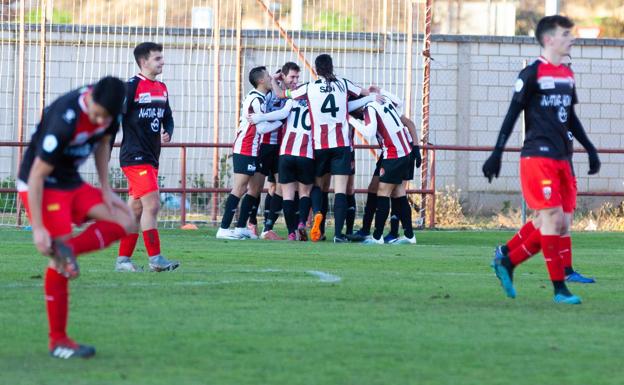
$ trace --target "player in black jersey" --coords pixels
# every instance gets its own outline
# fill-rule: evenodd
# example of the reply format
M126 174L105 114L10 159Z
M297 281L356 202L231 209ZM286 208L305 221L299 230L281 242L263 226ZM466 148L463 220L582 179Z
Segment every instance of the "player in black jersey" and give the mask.
M49 326L49 350L53 357L66 359L76 357L89 358L95 354L95 348L78 344L67 336L66 329L68 314L68 279L77 278L79 271L76 256L106 247L136 229L129 207L111 190L108 179L108 164L110 153L110 140L118 131L118 116L122 109L125 92L123 81L113 77L105 77L94 85L72 91L60 97L44 110L41 121L32 137L21 164L17 184L19 195L26 209L32 227L34 244L40 253L52 257L43 279ZM93 187L82 180L77 168L93 153L101 188ZM81 225L88 220L95 221L81 233L72 237L72 224Z
M521 153L520 172L523 195L529 207L538 211L540 226L527 240L541 247L555 292L554 301L558 303L581 304L580 298L571 294L565 283L565 272L561 255L562 238L567 232L564 213L573 210L576 197L576 185L570 162L571 155L570 136L575 137L585 148L589 156L589 175L597 173L601 167L596 149L588 138L574 110L574 106L577 102L574 75L569 67L562 64L562 58L569 53L574 40L572 33L573 22L565 17L556 15L542 18L536 28L536 38L543 48L542 55L537 60L520 72L515 84L513 98L492 154L483 165L483 173L490 181L499 174L503 148L521 111L525 111L526 136ZM507 295L513 299L516 294L512 281L514 268L529 257L522 247L514 249L508 256L498 247L492 265Z
M161 253L159 233L157 227L157 218L160 207L160 198L158 182L158 171L161 142L169 143L173 134L174 123L169 102L169 95L166 85L155 78L162 73L164 62L162 45L151 42L143 42L134 49L134 57L141 72L129 80L127 84L126 110L123 116L123 136L120 153L120 165L128 181L129 191L129 204L142 231L144 242L149 259L149 270L158 272L175 270L180 262L167 260ZM131 260L138 238L138 232L130 234L121 241L115 269L119 271L139 271Z

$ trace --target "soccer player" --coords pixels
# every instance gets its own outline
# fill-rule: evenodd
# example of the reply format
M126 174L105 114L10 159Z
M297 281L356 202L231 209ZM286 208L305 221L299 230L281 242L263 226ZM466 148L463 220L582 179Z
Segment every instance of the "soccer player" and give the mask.
M170 106L167 87L164 83L157 80L164 67L163 46L152 42L143 42L134 48L134 58L141 72L127 82L126 109L122 120L123 136L120 152L120 163L122 170L128 181L129 191L128 204L141 228L144 242L149 260L149 271L159 272L175 270L180 264L176 261L170 261L161 254L159 233L157 227L157 218L160 207L160 198L158 182L158 172L161 141L167 143L171 141L174 127L174 123ZM139 270L131 259L139 236L137 232L129 234L121 240L115 267L116 272L135 272Z
M315 69L320 78L316 81L304 84L295 90L282 91L280 97L284 96L298 100L307 99L311 117L315 165L316 187L312 190L311 195L314 217L314 222L310 234L311 240L317 242L321 237L320 225L323 219L321 211L322 203L322 193L318 187L324 175L331 174L334 179L335 198L334 203L335 227L334 243L348 242L343 233L347 207L346 192L348 179L351 169L351 158L349 129L347 119L347 103L350 98L369 94L368 90L363 89L346 79L335 77L331 55L321 54L315 60Z
M497 252L509 257L510 253L515 253L514 260L523 259L528 259L541 250L539 235L539 230L533 238L532 235L541 225L540 217L537 217L528 222L504 245L499 246ZM560 254L564 268L567 282L581 283L586 284L595 283L595 279L584 276L573 268L572 261L571 239L570 230L576 205L576 195L577 191L576 178L574 176L573 193L573 197L574 205L570 207L568 212L564 212L565 219L564 226L564 234L560 239ZM564 64L571 68L571 57L565 54L562 58ZM573 143L571 136L569 139L570 161L572 165ZM571 171L574 172L573 166Z
M382 150L382 156L379 169L379 183L377 191L377 201L375 217L375 231L363 243L368 244L385 244L382 235L390 209L390 196L396 196L402 206L400 211L401 219L405 229L405 235L394 243L399 244L416 244L416 238L413 231L411 217L411 209L407 200L404 184L413 175L412 150L411 144L407 136L408 131L401 121L401 114L397 109L397 104L388 99L382 102L375 101L369 103L364 107L363 114L364 124L352 116L348 121L358 130L368 136L376 135L378 141Z
M95 348L74 342L66 333L68 314L68 280L78 277L79 271L76 256L104 248L137 228L127 205L110 188L108 177L108 163L110 155L110 141L118 129L118 116L122 110L125 93L124 83L119 79L112 77L105 77L93 85L72 91L58 98L44 110L41 121L32 137L21 164L17 184L19 195L26 209L32 228L34 244L39 252L50 257L44 280L44 288L49 326L49 350L52 357L65 359L78 357L89 358L95 354ZM77 168L93 153L101 188L94 187L82 180ZM72 237L72 223L80 225L88 220L95 220L81 233Z
M398 97L386 91L374 88L374 92L379 92L386 98L393 103L395 109L400 116L400 120L404 127L405 133L411 149L409 168L407 178L403 183L404 189L408 188L409 181L414 178L414 168L420 168L422 162L416 129L414 122L402 114L402 109L403 103ZM363 242L370 234L370 230L377 206L377 192L379 185L379 175L381 166L382 156L378 160L374 173L367 189L367 197L362 224L362 228L348 238L353 242ZM406 206L407 196L403 197L398 190L392 194L391 201L390 232L384 238L385 243L396 243L400 238L398 231L401 216L401 212L405 206L409 208L409 201Z
M574 40L572 33L573 22L565 16L555 15L542 18L536 27L536 37L542 48L542 55L530 65L521 71L514 87L514 94L507 114L505 118L493 152L483 165L483 174L490 181L499 175L503 150L506 142L520 113L525 110L526 136L521 153L520 174L523 196L530 208L537 210L541 225L531 236L535 242L539 241L554 289L554 302L568 304L581 304L581 299L570 292L565 283L565 272L560 254L562 247L561 239L566 233L564 212L571 212L575 203L575 182L570 161L571 154L570 133L587 149L589 160L589 175L596 174L601 167L597 151L587 137L574 109L577 100L573 71L562 63L563 56L568 55ZM513 269L527 258L511 253L508 257L496 251L492 266L507 295L513 299L516 293L513 283Z
M265 122L257 124L249 123L246 115L264 113L267 92L271 91L271 77L264 66L253 68L249 74L249 81L255 89L248 93L243 103L240 123L234 145L233 151L234 181L232 190L226 201L226 205L220 228L215 236L220 239L258 239L247 227L247 221L255 204L256 209L261 190L263 186L254 182L261 178L254 177L258 169L258 150L260 142L260 135L277 129L283 124L279 122ZM246 194L242 201L238 221L234 230L229 229L234 215L243 194Z

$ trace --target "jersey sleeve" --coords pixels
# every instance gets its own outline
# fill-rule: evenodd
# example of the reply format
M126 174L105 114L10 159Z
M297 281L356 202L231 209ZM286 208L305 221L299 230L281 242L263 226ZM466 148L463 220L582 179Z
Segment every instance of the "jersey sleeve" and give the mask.
M251 103L251 108L253 111L253 113L258 114L263 113L266 111L264 109L265 105L259 97L256 97Z
M372 106L367 106L364 111L364 121L363 123L349 115L349 123L361 134L366 138L371 138L376 134L377 128L377 120L376 111Z
M288 97L292 99L299 100L303 99L306 97L308 90L308 84L310 83L306 83L293 90L287 90L286 95Z
M139 81L138 77L134 77L129 79L126 85L126 95L124 105L124 114L130 113L134 108L135 101L134 100Z
M44 161L50 164L54 165L63 154L66 147L70 144L77 122L79 112L70 107L61 113L51 114L51 116L44 116L44 120L40 128L46 131L41 135L37 146L36 155Z
M532 95L535 89L536 81L536 65L531 65L522 70L519 74L514 84L514 92L512 100L518 103L524 107L528 105Z
M348 79L344 79L345 84L346 84L348 96L350 98L354 98L360 96L362 89L360 86L356 85Z

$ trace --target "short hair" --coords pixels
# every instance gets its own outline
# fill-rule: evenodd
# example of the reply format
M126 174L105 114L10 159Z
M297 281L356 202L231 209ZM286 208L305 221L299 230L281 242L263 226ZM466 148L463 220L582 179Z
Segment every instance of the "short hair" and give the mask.
M536 27L535 35L537 39L539 44L543 47L544 43L543 39L544 35L553 32L558 26L564 28L568 29L574 27L574 22L567 17L559 15L553 15L551 16L547 16L540 19Z
M115 117L121 113L123 107L126 94L126 85L121 79L111 76L106 76L98 81L94 86L92 90L92 94L93 102L103 107L113 117Z
M301 71L300 66L293 62L287 62L282 66L281 71L281 73L285 76L287 76L290 71L300 72Z
M137 65L141 66L140 65L139 59L143 59L147 60L149 57L151 52L162 52L163 48L162 44L151 42L143 42L136 46L133 52Z
M252 85L255 89L256 88L259 82L264 76L264 72L266 71L266 67L264 66L260 66L252 69L249 74L249 81Z

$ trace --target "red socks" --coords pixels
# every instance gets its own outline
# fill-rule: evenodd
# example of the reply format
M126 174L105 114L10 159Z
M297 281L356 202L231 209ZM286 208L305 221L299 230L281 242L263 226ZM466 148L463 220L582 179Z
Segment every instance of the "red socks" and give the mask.
M48 267L45 274L44 289L48 317L49 327L49 339L50 349L52 349L55 343L67 338L66 329L68 314L68 279L58 273L55 269Z
M516 266L522 263L531 257L539 252L541 248L541 233L539 230L535 230L520 245L513 249L510 249L509 253L509 257L513 265Z
M131 233L121 239L119 247L119 251L118 256L123 257L131 257L135 249L138 239L139 233Z
M559 241L561 237L558 235L541 235L541 241L542 251L544 256L551 281L563 281L565 278L565 273L561 257L559 252L560 248Z
M560 251L560 255L562 259L563 267L566 268L572 268L572 259L571 242L571 238L568 234L568 236L564 236L560 237L559 245Z
M81 233L75 237L66 242L73 250L76 256L97 250L102 249L106 247L115 241L120 239L126 235L125 229L117 223L105 221L96 221Z
M529 221L518 231L510 241L508 241L506 245L510 251L515 249L528 239L529 237L536 229L534 226L532 221Z
M159 234L157 229L152 229L143 231L143 238L144 242L147 252L148 256L151 257L159 255L161 251L160 246Z

